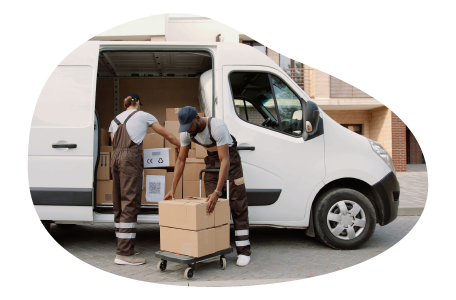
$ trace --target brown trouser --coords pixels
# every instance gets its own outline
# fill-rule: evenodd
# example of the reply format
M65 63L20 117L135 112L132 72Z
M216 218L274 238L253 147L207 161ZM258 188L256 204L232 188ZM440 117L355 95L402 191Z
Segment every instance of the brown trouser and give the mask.
M244 182L243 173L240 156L237 150L236 143L231 147L229 149L230 157L229 180L229 200L235 232L235 241L237 253L240 254L250 256L251 252L250 250L249 231L248 208L247 196ZM219 173L205 173L204 178L206 197L215 191L218 181ZM208 155L205 159L206 169L220 169L220 165L221 163L217 151L213 152L208 151ZM226 182L223 188L226 189Z
M113 154L111 162L111 166L113 182L113 205L115 228L117 243L117 254L127 256L134 255L134 248L135 242L137 217L139 213L141 204L143 159L142 154L142 143L138 145L131 141L124 123L119 126L114 136L113 143Z

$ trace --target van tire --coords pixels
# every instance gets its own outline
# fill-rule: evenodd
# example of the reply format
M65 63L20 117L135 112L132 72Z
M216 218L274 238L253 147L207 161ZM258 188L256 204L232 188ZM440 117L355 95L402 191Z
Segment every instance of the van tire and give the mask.
M313 206L314 225L316 235L319 240L331 248L342 250L356 249L363 245L374 234L376 223L376 217L375 210L371 202L364 195L357 191L345 188L328 190L321 195Z
M45 220L41 220L42 224L48 232L50 232L51 222L52 221Z

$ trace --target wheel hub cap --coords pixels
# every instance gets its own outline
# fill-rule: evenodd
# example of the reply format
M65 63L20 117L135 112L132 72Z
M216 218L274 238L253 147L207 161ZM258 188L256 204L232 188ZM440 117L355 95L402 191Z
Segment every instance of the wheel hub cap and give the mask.
M328 212L327 219L327 225L331 233L336 237L343 240L351 240L359 236L363 231L366 224L366 216L363 210L360 205L353 201L349 200L341 200L333 205Z

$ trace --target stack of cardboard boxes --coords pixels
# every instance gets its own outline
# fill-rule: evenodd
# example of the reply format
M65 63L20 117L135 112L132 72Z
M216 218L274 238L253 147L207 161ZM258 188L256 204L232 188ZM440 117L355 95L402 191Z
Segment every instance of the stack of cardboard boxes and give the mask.
M144 160L141 204L146 205L150 204L155 205L162 201L167 192L171 190L174 173L174 169L178 154L175 146L158 134L150 127L149 127L143 141L143 158ZM178 184L174 195L175 199L180 199L191 196L199 197L199 171L205 167L203 158L206 154L206 150L200 146L196 146L192 143L193 149L190 150L184 173ZM111 156L113 151L112 146L109 146L110 142L109 134L107 130L101 128L100 153L100 161L98 165L97 176L97 204L101 205L106 204L112 204ZM177 114L181 108L167 108L164 127L173 134L176 138L180 139L180 135L178 131L180 126L177 116ZM200 117L204 117L204 113L199 113ZM203 196L205 196L203 183ZM183 191L185 186L186 192Z
M112 146L109 146L109 132L105 129L100 129L100 153L99 160L97 168L97 182L96 201L97 205L112 204L112 188L113 182L111 176L111 159L113 150Z
M213 212L209 215L206 214L207 203L205 198L184 198L183 200L165 201L159 203L160 246L161 250L195 257L199 257L207 255L229 248L230 244L229 239L229 201L226 199L219 199Z

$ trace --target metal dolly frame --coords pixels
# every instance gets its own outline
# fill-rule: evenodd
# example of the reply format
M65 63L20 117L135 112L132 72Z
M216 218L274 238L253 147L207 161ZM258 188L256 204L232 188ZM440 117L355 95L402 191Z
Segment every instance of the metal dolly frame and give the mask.
M195 268L197 263L202 261L213 257L220 256L220 266L223 271L226 267L226 260L225 255L233 252L233 249L230 245L230 247L205 256L199 257L193 257L185 255L177 254L172 252L166 251L159 251L155 252L155 257L162 259L157 263L157 270L161 272L165 271L167 266L167 262L170 261L178 263L187 264L188 268L185 269L184 274L185 279L192 279L194 274ZM200 188L200 199L202 192L202 174L205 172L219 173L219 169L202 169L199 174ZM227 199L229 194L229 172L227 172Z

